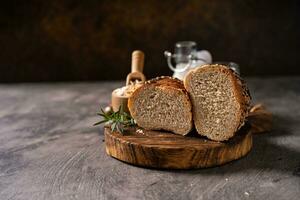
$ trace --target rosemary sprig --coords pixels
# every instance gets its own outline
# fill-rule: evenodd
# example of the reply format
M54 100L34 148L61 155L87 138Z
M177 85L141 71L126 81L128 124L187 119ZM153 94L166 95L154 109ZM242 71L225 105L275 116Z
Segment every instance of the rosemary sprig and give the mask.
M99 113L96 114L100 116L104 119L94 124L94 126L104 123L105 123L109 124L112 130L112 131L116 131L122 134L123 134L124 130L125 129L132 126L135 126L136 124L134 120L128 113L124 111L123 106L120 106L119 110L116 112L110 111L112 112L106 112L101 108Z

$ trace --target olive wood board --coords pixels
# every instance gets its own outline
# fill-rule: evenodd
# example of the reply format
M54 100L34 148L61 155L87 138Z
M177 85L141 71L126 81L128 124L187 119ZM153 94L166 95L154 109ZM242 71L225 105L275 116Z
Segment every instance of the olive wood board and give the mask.
M232 138L225 142L220 142L212 141L193 132L189 134L191 136L182 136L163 131L155 131L145 130L138 127L129 130L122 134L115 131L113 132L109 127L105 127L105 136L106 150L107 154L119 160L135 165L144 167L166 169L187 169L211 167L221 165L244 156L252 149L252 135L250 126L246 125Z

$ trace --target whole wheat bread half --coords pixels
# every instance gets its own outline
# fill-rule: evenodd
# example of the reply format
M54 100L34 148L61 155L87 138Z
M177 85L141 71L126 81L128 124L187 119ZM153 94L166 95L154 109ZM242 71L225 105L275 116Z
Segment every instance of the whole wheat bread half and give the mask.
M230 139L244 123L249 111L251 97L244 81L232 70L226 66L222 65L202 65L189 72L184 79L184 85L190 96L192 102L193 118L196 129L199 134L216 141L222 141Z
M192 107L189 98L188 94L185 89L182 81L169 77L160 77L146 82L139 88L135 90L131 96L128 101L128 106L130 113L140 127L151 130L165 130L170 131L177 134L184 135L190 132L193 126L192 117Z

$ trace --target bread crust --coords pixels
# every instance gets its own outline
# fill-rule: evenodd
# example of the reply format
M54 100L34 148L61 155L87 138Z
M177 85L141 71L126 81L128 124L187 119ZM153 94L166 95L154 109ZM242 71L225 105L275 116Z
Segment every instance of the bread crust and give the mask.
M224 65L215 64L211 65L203 65L196 68L192 70L185 76L184 81L184 85L191 97L190 91L189 91L191 87L190 78L194 73L202 73L213 70L217 71L221 73L224 73L229 76L233 85L234 96L235 96L237 101L240 106L239 111L239 113L237 113L237 119L235 120L239 121L233 133L228 133L226 139L221 139L221 140L214 138L214 140L221 141L227 140L235 135L235 134L244 124L249 112L250 106L251 97L247 86L244 80L234 71L230 68ZM195 117L196 113L193 112L193 118L196 129L198 133L198 134L203 135L199 129L201 126L198 121L195 121ZM211 139L208 135L204 135L207 137Z
M184 133L176 131L177 130L168 130L181 135L185 135L189 133L192 129L193 128L192 113L192 107L191 102L189 98L188 92L185 89L182 81L176 78L174 78L166 76L162 76L147 81L140 87L134 91L130 98L128 100L128 107L130 112L133 117L136 116L136 112L135 114L136 109L134 109L134 99L138 97L140 92L151 87L158 87L165 91L166 93L169 92L175 95L179 93L185 95L186 104L189 105L190 121L189 130L185 131ZM152 130L159 130L154 127L153 126Z

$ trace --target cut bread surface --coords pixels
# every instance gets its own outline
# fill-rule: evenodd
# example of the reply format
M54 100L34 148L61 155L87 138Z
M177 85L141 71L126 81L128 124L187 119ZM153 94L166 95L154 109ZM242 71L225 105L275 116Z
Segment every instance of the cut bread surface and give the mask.
M133 95L129 98L128 105L130 112L132 116L136 121L139 126L146 129L155 130L165 130L173 132L177 134L185 135L191 131L193 125L192 120L192 113L191 111L192 107L188 95L183 86L183 83L179 80L168 77L161 77L147 82L133 93Z
M225 66L221 65L206 65L197 68L189 72L186 76L184 82L185 87L190 95L193 107L193 118L196 129L199 134L207 137L212 140L221 141L227 140L234 136L235 132L243 125L247 114L250 101L250 97L246 88L240 79L232 70Z

